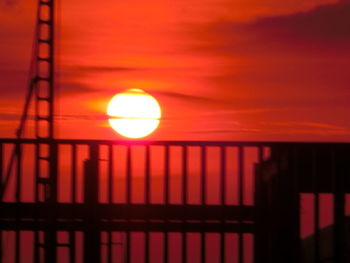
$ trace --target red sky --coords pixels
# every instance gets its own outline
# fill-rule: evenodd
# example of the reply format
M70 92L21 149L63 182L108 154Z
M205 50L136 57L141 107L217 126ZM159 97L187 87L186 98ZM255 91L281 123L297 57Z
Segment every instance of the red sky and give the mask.
M194 0L141 0L119 1L76 0L72 1L58 1L59 18L57 60L58 101L57 108L58 129L57 134L60 138L120 139L108 126L105 115L105 109L109 99L116 93L128 88L141 88L154 95L159 101L163 110L163 118L159 128L149 139L248 140L329 141L350 141L350 73L350 1L324 0ZM13 137L24 101L35 16L36 0L0 0L0 137Z

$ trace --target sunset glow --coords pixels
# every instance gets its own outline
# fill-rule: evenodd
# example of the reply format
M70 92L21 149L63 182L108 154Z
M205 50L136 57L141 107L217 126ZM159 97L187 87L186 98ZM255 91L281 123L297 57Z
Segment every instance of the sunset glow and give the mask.
M107 114L110 116L109 123L116 132L125 137L132 138L142 138L151 134L159 125L161 114L161 109L156 99L142 90L140 89L129 89L124 92L116 94L109 103L107 110Z
M55 114L58 129L56 134L60 138L83 139L114 139L118 136L106 120L106 107L112 96L125 89L141 89L151 93L161 104L163 117L160 128L151 137L155 140L195 140L334 141L350 141L350 75L346 71L350 66L349 56L350 52L350 0L234 0L201 0L179 1L160 0L120 1L75 0L71 1L59 1L60 7L57 11L58 26L55 32L57 43L55 54L58 88ZM36 22L36 0L20 1L4 0L0 2L1 39L0 46L2 67L0 67L1 96L0 134L4 137L13 137L20 118L27 86L28 67ZM27 136L34 136L31 129L26 129ZM29 118L28 124L35 126ZM113 123L122 121L113 119Z

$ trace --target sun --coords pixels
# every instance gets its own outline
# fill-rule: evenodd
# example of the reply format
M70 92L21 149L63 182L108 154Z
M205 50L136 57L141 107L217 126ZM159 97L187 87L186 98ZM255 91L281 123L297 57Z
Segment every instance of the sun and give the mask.
M140 89L129 89L121 93L116 94L110 101L107 108L107 113L109 116L109 124L116 132L125 137L130 138L142 138L147 136L156 130L159 125L161 116L161 109L159 104L154 97Z

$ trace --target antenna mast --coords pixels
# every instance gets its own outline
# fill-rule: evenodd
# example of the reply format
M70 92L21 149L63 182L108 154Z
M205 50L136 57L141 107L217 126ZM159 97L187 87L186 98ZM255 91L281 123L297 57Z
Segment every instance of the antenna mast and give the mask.
M33 96L34 96L35 106L34 114L35 128L35 137L38 139L54 139L54 114L55 76L55 61L54 57L55 53L54 45L55 35L55 13L54 8L55 0L38 0L37 18L31 65L30 70L30 78L28 90L19 128L17 131L17 138L21 138L24 132L25 126L28 116L29 107Z

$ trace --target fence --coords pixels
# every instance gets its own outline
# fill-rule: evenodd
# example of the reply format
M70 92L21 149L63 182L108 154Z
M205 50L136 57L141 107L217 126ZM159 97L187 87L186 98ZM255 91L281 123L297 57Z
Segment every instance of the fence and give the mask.
M335 223L337 236L346 226L337 222L346 222L347 197L346 176L342 177L342 191L336 188L326 189L320 187L305 189L318 181L317 174L324 174L317 163L330 163L334 173L319 178L339 178L334 174L346 174L349 162L345 153L350 147L346 144L264 143L254 142L179 142L167 141L145 142L76 140L15 140L6 139L0 140L1 174L1 262L107 262L111 263L128 262L205 262L209 263L222 262L278 262L284 253L296 255L285 259L284 262L321 262L322 229ZM340 260L345 260L346 238L341 238L339 253L331 252L331 256L340 254ZM12 171L7 168L13 150L16 154ZM328 218L324 211L333 211L338 219ZM311 168L311 176L306 176L302 170ZM314 178L306 183L299 178ZM329 154L320 159L317 154ZM285 237L292 238L292 242L286 241ZM312 250L314 257L307 256ZM305 217L308 210L314 211Z

